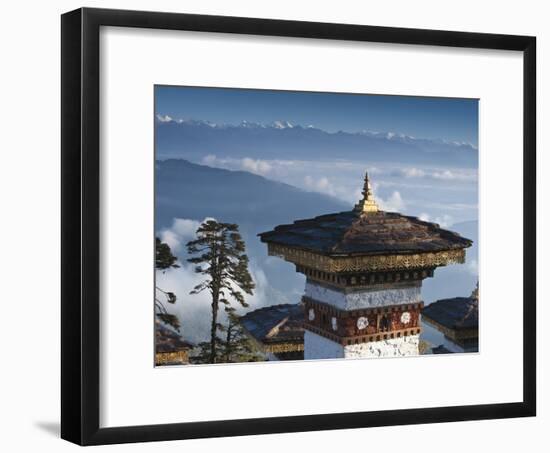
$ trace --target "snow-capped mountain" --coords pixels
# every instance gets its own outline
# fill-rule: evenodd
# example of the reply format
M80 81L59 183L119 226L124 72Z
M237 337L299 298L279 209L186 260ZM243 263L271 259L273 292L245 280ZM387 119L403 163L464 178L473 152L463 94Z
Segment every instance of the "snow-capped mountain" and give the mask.
M290 122L286 121L275 121L270 125L274 128L279 129L290 129L294 127Z
M176 119L160 113L157 117L157 157L166 158L194 158L200 155L231 153L234 157L273 158L289 158L297 151L310 150L321 159L326 158L344 158L368 160L371 155L383 152L387 161L406 162L413 156L417 163L419 159L434 164L449 164L473 167L477 166L478 152L476 147L468 143L437 139L418 138L395 132L380 132L365 130L357 132L340 131L336 132L328 132L311 125L304 126L284 120L279 120L266 124L244 120L237 124L221 124L203 120L191 119Z
M188 119L175 119L167 115L158 114L156 117L158 122L163 123L170 123L191 126L207 126L211 128L225 129L236 128L254 129L258 128L263 129L269 128L281 130L284 129L314 129L329 134L331 134L310 124L306 126L295 124L285 120L279 120L266 124L244 120L235 125L231 124L220 124L211 122L206 120ZM358 132L337 131L338 134L345 134L365 136L374 138L398 141L412 143L417 141L471 148L473 150L478 150L475 146L468 142L439 139L430 139L413 137L413 136L391 131L383 132L366 130L362 130Z

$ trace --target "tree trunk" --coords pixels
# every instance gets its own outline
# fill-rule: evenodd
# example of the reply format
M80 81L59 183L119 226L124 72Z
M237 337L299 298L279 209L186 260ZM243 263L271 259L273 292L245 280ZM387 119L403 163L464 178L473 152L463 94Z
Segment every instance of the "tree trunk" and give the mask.
M230 360L231 348L231 324L230 322L227 328L226 341L225 356L225 360L228 364Z
M217 323L218 303L219 295L217 292L212 295L212 316L211 329L210 352L210 363L216 363L216 347L217 327Z

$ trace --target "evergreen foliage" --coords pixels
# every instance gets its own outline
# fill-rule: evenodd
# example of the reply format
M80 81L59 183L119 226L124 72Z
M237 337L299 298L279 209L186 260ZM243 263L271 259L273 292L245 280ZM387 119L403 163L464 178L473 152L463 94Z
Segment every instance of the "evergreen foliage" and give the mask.
M155 295L155 313L158 319L164 323L169 325L179 332L181 326L179 319L175 315L168 313L165 303L176 304L177 298L173 292L168 292L156 286L156 291L160 292L163 296L164 302ZM157 237L155 240L155 269L165 272L167 269L180 267L177 263L177 257L173 255L168 244L164 243Z
M197 238L187 243L187 249L190 256L187 261L196 265L195 272L204 276L204 280L195 287L189 294L197 294L207 290L211 296L211 318L210 341L199 345L199 354L196 358L196 363L213 363L243 361L253 360L257 356L252 345L246 338L238 321L232 302L235 301L240 307L248 307L243 293L252 295L255 286L248 269L249 260L245 252L245 244L239 232L236 224L218 222L214 220L207 220L197 230ZM218 313L221 304L228 316L228 325L222 325L218 320Z

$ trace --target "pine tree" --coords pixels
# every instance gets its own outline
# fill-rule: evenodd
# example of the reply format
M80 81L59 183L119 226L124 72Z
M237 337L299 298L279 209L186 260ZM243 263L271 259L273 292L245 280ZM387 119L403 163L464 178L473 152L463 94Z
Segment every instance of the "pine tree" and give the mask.
M218 313L220 304L224 305L229 316L234 313L234 309L231 305L231 299L235 300L242 307L248 306L244 298L243 292L252 296L255 285L248 270L248 258L245 252L245 244L239 232L237 224L221 223L214 220L208 220L200 225L197 231L197 239L188 242L187 247L190 257L187 261L196 265L195 272L204 276L204 280L193 289L189 294L197 294L206 290L210 292L211 298L211 317L210 340L209 345L201 344L201 356L206 357L209 363L215 363L223 360L220 354L220 345L222 341L218 336L218 331L224 332L225 327L218 322Z
M265 360L258 348L246 335L241 325L238 321L239 317L234 312L234 308L230 306L227 325L218 323L218 334L215 340L216 344L215 353L215 363L257 362ZM198 352L192 358L192 363L197 364L201 364L212 363L211 346L211 340L197 345Z
M168 244L164 243L157 237L155 240L155 268L164 271L170 268L177 268L181 267L177 264L177 257L173 255L170 248Z
M168 244L164 243L158 238L155 239L155 268L165 273L167 269L180 267L177 263L177 257L173 255ZM155 313L158 319L172 327L179 332L180 326L179 319L175 315L168 313L165 304L159 298L155 296ZM163 294L165 301L170 304L175 304L177 300L176 295L172 292L168 292L156 286L157 291Z
M221 348L221 361L226 363L235 362L252 362L264 360L260 354L258 349L246 335L240 323L233 307L229 307L228 311L228 325L223 327L222 331Z

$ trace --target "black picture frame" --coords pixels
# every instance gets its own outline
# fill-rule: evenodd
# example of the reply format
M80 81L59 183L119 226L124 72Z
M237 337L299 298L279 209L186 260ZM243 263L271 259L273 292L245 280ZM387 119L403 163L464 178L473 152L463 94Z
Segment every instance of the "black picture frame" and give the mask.
M62 93L61 100L62 240L61 425L61 438L78 444L89 445L322 430L535 416L536 412L536 181L536 37L412 29L184 14L83 8L62 15L61 53ZM99 303L100 291L100 171L99 134L100 120L99 97L100 53L99 38L101 26L198 31L272 36L489 49L523 51L523 110L524 200L523 235L524 257L523 272L523 401L509 403L315 415L101 428L99 424L100 404Z

